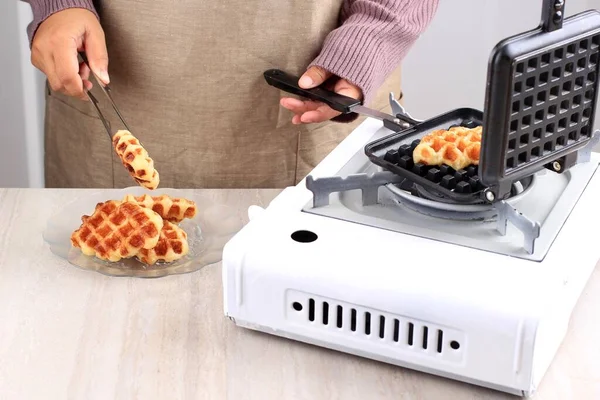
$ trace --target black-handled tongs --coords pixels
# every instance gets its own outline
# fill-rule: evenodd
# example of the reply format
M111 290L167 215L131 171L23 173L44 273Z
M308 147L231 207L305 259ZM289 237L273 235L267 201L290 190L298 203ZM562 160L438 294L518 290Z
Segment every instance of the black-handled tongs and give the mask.
M100 79L95 74L90 67L85 53L81 52L79 54L81 62L85 63L90 70L90 77L96 82L91 82L100 88L105 95L124 127L131 132L121 113L115 103L111 95L111 90L109 85L104 85ZM113 136L116 132L113 132L110 122L103 114L98 104L98 99L88 90L86 90L86 94L94 106L111 140Z
M278 69L271 69L264 72L264 78L269 85L289 93L313 100L323 102L333 109L343 114L350 114L355 113L360 114L383 121L389 121L397 125L404 124L410 126L416 125L421 122L411 117L403 108L399 103L396 103L399 113L393 116L364 106L361 101L350 97L344 96L329 90L319 87L308 89L301 88L298 84L299 77L296 77Z

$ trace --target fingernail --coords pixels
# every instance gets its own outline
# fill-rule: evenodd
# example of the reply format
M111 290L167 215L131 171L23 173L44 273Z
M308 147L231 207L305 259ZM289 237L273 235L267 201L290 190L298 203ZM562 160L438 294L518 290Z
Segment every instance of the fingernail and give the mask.
M108 74L106 70L100 70L98 74L100 79L104 82L108 84L109 82L109 78Z
M302 87L310 87L313 85L313 81L309 76L305 75L306 76L302 76L299 81L299 85Z

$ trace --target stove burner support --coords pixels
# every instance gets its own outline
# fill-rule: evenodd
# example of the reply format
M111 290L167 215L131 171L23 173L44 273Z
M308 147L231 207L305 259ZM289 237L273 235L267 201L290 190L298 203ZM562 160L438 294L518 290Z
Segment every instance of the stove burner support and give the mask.
M379 188L385 185L402 183L404 179L390 172L385 171L372 174L357 174L344 177L338 176L332 176L321 178L314 178L310 175L306 177L306 188L312 192L313 196L313 208L329 206L329 197L332 193L360 189L362 192L362 206L376 205L379 201ZM497 230L502 236L506 235L506 228L509 221L524 234L524 248L529 254L533 254L536 239L540 236L540 223L531 220L522 214L505 201L496 202L492 207L498 210Z
M344 177L338 176L315 178L309 175L306 179L306 186L313 194L313 208L328 206L330 203L330 194L336 192L341 192L359 189L362 191L362 206L374 205L379 202L378 191L380 187L385 185L402 183L405 179L390 172L385 171L369 174L355 174ZM498 210L497 229L502 236L506 235L507 222L509 221L524 234L524 247L527 252L533 255L535 240L539 237L540 231L540 223L532 221L504 201L500 201L491 206Z
M524 248L529 254L533 254L536 239L540 236L540 223L529 219L505 201L503 200L494 204L494 208L496 208L498 212L497 221L497 229L503 237L506 235L507 223L509 221L524 234Z
M377 204L379 202L378 193L379 187L391 184L399 184L405 179L390 172L384 171L371 174L356 174L343 177L337 176L318 178L316 179L309 175L306 179L306 186L313 194L313 207L323 207L330 204L330 194L336 192L341 192L359 189L362 191L362 205L365 206ZM507 222L509 221L523 233L524 237L524 246L525 250L532 254L534 249L535 240L539 237L540 231L540 224L529 219L504 201L500 201L494 205L498 212L497 229L502 235L506 235Z
M313 193L313 208L329 206L331 193L360 189L362 193L362 206L374 205L379 202L378 192L380 187L385 185L402 183L405 179L393 173L385 171L368 174L355 174L344 177L338 176L315 178L310 175L306 177L306 187ZM507 225L509 221L524 234L524 248L529 254L533 254L535 247L535 242L539 237L541 228L539 222L531 220L509 204L504 199L491 206L498 211L497 222L497 230L502 236L506 235ZM600 130L596 130L593 134L586 146L577 151L577 163L589 162L593 148L600 142ZM389 99L393 102L393 93Z
M330 199L330 193L361 189L362 193L362 200L363 206L378 204L378 191L381 186L391 183L400 183L405 179L390 172L385 171L371 174L356 174L343 177L337 176L318 178L316 179L309 175L306 179L306 186L313 194L313 207L321 207L329 205Z
M306 179L306 186L313 194L313 207L323 207L330 204L330 193L360 189L362 192L362 202L363 206L373 205L379 203L378 193L379 187L386 185L401 183L405 179L389 172L379 172L372 174L356 174L345 177L336 176L319 178L316 179L309 175ZM528 253L533 254L535 241L539 236L540 232L540 223L532 221L504 201L501 201L492 206L498 210L497 229L502 236L506 235L507 223L509 221L524 234L524 248Z

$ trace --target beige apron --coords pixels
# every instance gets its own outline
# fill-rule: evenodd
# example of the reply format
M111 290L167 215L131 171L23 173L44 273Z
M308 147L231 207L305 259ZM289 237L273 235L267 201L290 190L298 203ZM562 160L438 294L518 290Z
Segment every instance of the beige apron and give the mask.
M299 76L318 53L325 36L337 26L342 0L242 0L212 1L182 0L178 1L152 0L141 1L112 0L100 2L99 11L107 40L112 93L133 134L138 137L154 160L161 179L160 187L183 188L279 188L296 184L354 129L363 118L349 124L330 122L298 126L291 123L292 113L279 106L279 99L287 95L266 84L262 74L266 69L279 68ZM77 100L47 90L45 146L46 187L126 187L136 185L118 160L103 126L90 103ZM387 96L389 91L400 92L400 74L398 69L382 87L370 106L388 111Z

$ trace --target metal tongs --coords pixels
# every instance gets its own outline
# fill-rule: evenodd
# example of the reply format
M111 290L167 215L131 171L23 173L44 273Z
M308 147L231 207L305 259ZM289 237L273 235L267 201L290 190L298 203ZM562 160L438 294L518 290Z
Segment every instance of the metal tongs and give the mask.
M95 79L93 83L99 87L106 96L109 102L124 126L128 131L132 131L129 128L111 95L111 90L109 85L104 85L100 79L95 74L90 67L85 53L81 52L80 51L79 56L81 60L90 70L90 78ZM88 97L94 106L100 119L102 122L108 134L111 141L114 134L110 122L104 115L100 109L97 98L89 90L85 90Z

